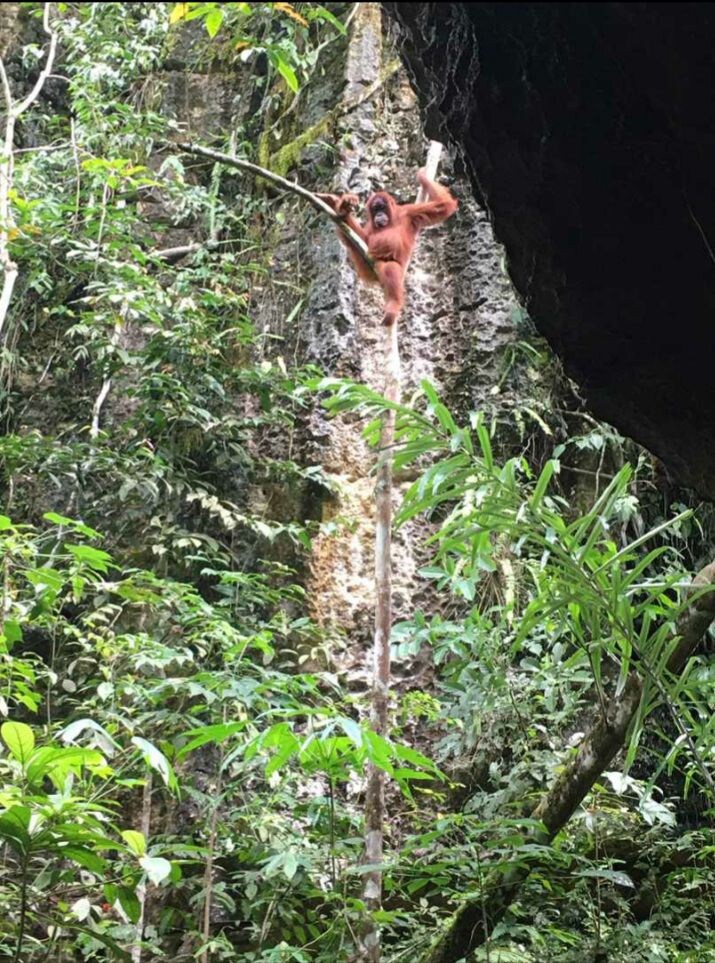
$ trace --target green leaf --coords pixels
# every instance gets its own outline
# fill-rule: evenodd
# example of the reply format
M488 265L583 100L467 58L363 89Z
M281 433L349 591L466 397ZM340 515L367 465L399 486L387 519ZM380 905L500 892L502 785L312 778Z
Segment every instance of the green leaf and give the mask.
M65 547L75 558L79 562L98 572L106 573L112 562L112 558L108 553L90 546L82 545L66 544Z
M476 428L478 438L486 468L490 471L494 468L493 454L489 432L483 424L479 423Z
M624 872L605 869L591 868L574 872L576 877L581 877L594 878L606 880L612 882L617 885L632 889L636 889L629 875Z
M63 527L68 527L90 538L101 538L101 533L81 522L53 512L48 512L43 514L44 519L51 522L56 525Z
M15 643L22 640L23 636L22 629L19 623L15 620L7 619L4 624L3 629L3 633L9 648Z
M146 840L142 832L131 830L126 830L121 832L121 836L125 841L130 851L139 857L143 857L146 853Z
M141 905L133 889L123 886L117 888L116 900L124 911L129 919L131 923L137 923L140 917L141 911Z
M81 923L89 918L91 911L91 903L86 897L82 897L73 903L69 910Z
M293 69L281 53L272 47L268 52L269 59L278 72L284 79L289 88L292 92L297 93L299 89L299 83L296 75Z
M104 681L97 686L97 695L100 700L105 701L111 699L114 694L115 688L112 682Z
M245 756L248 761L254 757L259 749L277 748L277 751L267 763L265 770L267 776L278 770L294 755L300 750L300 742L293 733L289 724L284 722L275 724L257 738L251 741L246 748Z
M296 738L290 739L286 738L278 748L278 750L270 759L267 763L265 769L265 776L271 776L274 772L278 772L291 757L296 754L300 746L299 742Z
M666 806L649 797L642 799L639 805L639 811L649 826L658 823L671 827L676 825L676 815Z
M411 781L429 781L434 779L434 776L430 773L414 770L402 768L394 769L393 778L398 782L402 782L406 780Z
M41 590L46 589L55 595L59 593L65 581L65 575L57 570L49 567L42 567L37 569L29 569L25 570L24 575L31 583Z
M440 771L431 759L412 747L400 744L394 744L393 747L395 756L400 759L428 769L432 773L442 778L447 778Z
M245 729L245 723L241 722L233 722L213 725L191 730L184 734L187 736L193 736L190 742L183 746L179 752L177 757L182 758L195 749L211 742L220 742L237 732Z
M93 873L99 876L104 874L106 870L106 861L99 855L91 850L80 847L62 847L61 852L62 856L69 859Z
M170 876L172 869L172 865L170 861L160 857L151 857L145 856L139 860L140 864L153 884L158 885Z
M70 771L79 774L83 767L97 768L106 766L106 762L102 754L97 749L86 749L79 747L62 747L44 746L34 752L26 768L26 776L30 784L36 783L48 775L58 789L64 785L67 775Z
M27 763L33 751L35 744L34 734L31 728L23 723L9 721L0 726L0 734L8 749L15 759L19 761L24 767Z
M372 763L390 775L394 772L393 767L391 762L392 748L389 742L381 736L371 730L364 730L364 736L365 746L367 750L367 756Z
M210 38L214 38L220 29L224 19L224 13L222 9L217 8L208 13L205 19L205 24L207 32Z
M23 855L29 852L31 841L29 831L31 812L29 808L16 805L6 811L0 818L0 839L5 840L8 845L16 851Z
M173 789L177 787L177 780L172 768L166 756L155 746L147 740L141 737L133 737L131 741L142 753L147 764L154 770L159 773L166 786Z
M340 34L345 35L347 31L345 26L332 12L321 5L316 8L308 9L308 19L320 19L329 22Z
M59 732L59 737L62 742L67 743L76 742L79 736L88 730L95 734L95 740L100 744L102 751L111 757L114 751L120 748L119 744L115 741L108 731L98 723L91 719L87 718L82 718L72 722Z
M361 748L363 744L363 739L362 730L359 724L354 720L348 717L340 717L338 721L341 727L356 747Z
M542 471L535 487L531 500L531 506L535 509L539 507L553 475L558 463L552 459L547 462Z
M186 8L184 13L182 15L182 19L189 21L203 17L205 17L209 11L217 5L216 3L186 3L177 5Z
M289 881L294 877L298 867L298 862L296 854L292 851L288 851L284 854L283 865L283 870L284 874Z

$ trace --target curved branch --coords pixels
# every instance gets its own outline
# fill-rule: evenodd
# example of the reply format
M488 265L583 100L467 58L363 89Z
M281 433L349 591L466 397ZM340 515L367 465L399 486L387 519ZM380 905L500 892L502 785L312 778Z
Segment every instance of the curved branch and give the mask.
M253 163L213 149L189 143L181 142L170 146L186 153L209 159L221 164L251 173L299 196L306 200L319 211L329 216L343 233L354 250L369 269L374 271L374 264L367 252L367 246L357 234L323 201L313 193L299 185Z
M16 105L13 110L16 118L26 111L37 99L46 81L52 72L58 43L58 34L51 29L49 18L51 3L45 3L43 14L43 28L49 39L49 47L45 66L38 77L32 89L23 100Z
M10 199L14 170L14 143L16 123L19 117L35 103L52 71L57 50L58 34L53 31L50 22L51 3L44 3L43 28L49 39L46 62L32 89L21 101L15 102L2 58L0 58L0 85L5 103L5 121L0 160L0 270L2 277L0 292L0 334L1 334L8 314L19 269L10 253L10 230L14 226Z

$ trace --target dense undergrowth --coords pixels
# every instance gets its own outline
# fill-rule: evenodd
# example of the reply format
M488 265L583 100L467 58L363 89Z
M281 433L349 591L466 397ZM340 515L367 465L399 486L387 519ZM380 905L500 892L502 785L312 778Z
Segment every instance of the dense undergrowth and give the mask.
M19 130L12 194L11 250L20 274L2 337L2 633L0 637L0 957L23 961L138 959L295 961L349 959L360 922L361 775L368 760L387 770L393 787L383 924L386 960L414 958L464 899L488 898L490 873L528 864L529 882L474 959L491 961L707 961L715 958L710 930L715 914L712 820L712 673L705 645L679 680L662 671L690 573L710 560L711 514L674 489L640 450L578 410L562 381L563 414L543 394L525 397L509 427L475 414L459 425L427 383L412 408L399 409L397 464L429 465L405 497L398 523L420 514L433 520L432 563L423 571L443 599L439 614L418 611L394 630L396 659L431 648L436 672L430 690L396 693L392 738L378 738L330 660L338 640L308 619L300 566L318 526L303 509L313 491L329 484L292 441L310 404L376 415L383 402L366 389L287 364L251 316L252 292L269 268L255 223L270 214L271 200L258 188L237 198L225 171L190 168L165 145L176 135L157 94L163 65L182 54L197 64L242 62L246 98L259 105L231 139L248 151L260 141L262 121L289 105L299 85L321 83L318 53L327 44L346 44L336 7L299 4L89 4L58 4L52 26L61 36L62 66ZM634 667L647 678L646 696L626 749L551 845L535 839L530 812L608 698ZM8 59L12 85L28 88L37 72L38 47L28 43ZM550 366L543 348L525 343L505 360L505 377ZM189 15L198 29L177 35L169 22ZM197 247L177 258L165 250L188 242ZM37 5L27 4L25 31L30 36Z

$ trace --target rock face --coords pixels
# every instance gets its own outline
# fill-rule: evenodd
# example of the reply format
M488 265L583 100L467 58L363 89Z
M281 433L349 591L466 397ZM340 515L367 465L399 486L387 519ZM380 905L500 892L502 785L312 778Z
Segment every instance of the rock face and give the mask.
M454 176L449 155L445 152L438 174L460 200L460 210L447 224L422 235L409 269L406 307L399 331L403 398L408 401L423 379L430 380L457 414L476 407L492 410L510 405L508 389L502 390L505 351L519 336L515 322L517 304L503 268L503 252L495 242L486 213L474 202L467 182ZM259 326L286 337L285 354L319 367L327 375L354 379L382 392L385 378L385 331L380 324L382 292L358 281L331 224L291 198L285 201L286 230L275 249L273 274L255 308ZM317 171L304 161L300 168L301 182L317 190L354 191L364 198L375 189L388 189L404 201L415 198L415 173L425 160L426 147L417 102L404 70L394 71L395 51L385 40L380 4L357 3L345 49L328 68L327 81L341 80L333 104L342 96L349 103L377 84L377 92L343 116L333 137L341 148L330 169L324 160ZM307 567L306 585L313 618L323 626L335 626L349 641L350 657L360 663L372 640L374 609L374 451L369 450L360 436L365 423L355 417L331 419L317 402L295 447L309 464L319 464L334 486L333 495L312 506L315 518L336 524L337 532L315 538ZM425 534L424 523L416 521L397 532L392 551L396 620L407 617L417 607L428 606L429 583L418 574L426 559L420 546ZM300 311L290 325L284 324L295 300L285 303L292 284L308 291ZM300 117L301 126L314 123L321 113L312 112L311 91L307 91ZM399 505L402 483L394 484L395 504Z
M18 33L17 26L20 5L17 3L7 3L0 6L0 56L5 57L15 41Z
M403 55L422 102L430 136L447 133L461 147L467 169L507 253L509 273L531 317L582 386L593 411L658 454L681 481L715 497L715 393L712 389L712 350L715 343L715 193L711 185L715 154L711 91L715 70L715 10L710 4L544 3L387 3L383 5L399 25Z

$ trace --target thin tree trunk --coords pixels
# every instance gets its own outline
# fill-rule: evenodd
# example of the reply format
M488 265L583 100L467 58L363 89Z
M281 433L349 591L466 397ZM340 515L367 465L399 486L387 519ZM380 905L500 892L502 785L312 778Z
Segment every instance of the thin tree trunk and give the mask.
M132 963L141 963L142 953L142 942L145 922L146 900L146 884L142 883L137 888L137 896L140 908L135 930L135 941L131 948L131 957ZM153 780L151 771L146 777L143 789L140 830L145 840L149 840L151 825Z
M392 620L391 547L392 511L392 450L394 442L395 412L389 409L383 416L380 446L381 451L375 491L376 509L375 579L376 598L371 717L371 728L380 736L387 736L390 680L390 636ZM382 872L379 868L383 858L385 809L385 772L370 762L368 766L365 805L365 862L370 867L364 876L364 901L369 914L380 909L382 900ZM400 402L400 363L398 341L398 323L385 328L385 354L386 382L384 394L389 401ZM362 955L365 960L375 963L380 960L380 935L378 926L368 916L362 935Z
M214 793L214 802L210 819L208 846L208 851L204 875L204 895L202 933L203 946L199 958L202 963L209 963L209 954L207 945L211 935L211 913L213 902L214 872L215 854L219 809L223 788L222 779L223 773L224 755L222 750L219 756L217 781ZM224 724L226 720L226 715L224 711Z
M376 511L375 575L376 596L371 723L373 731L383 737L387 736L391 670L390 659L390 639L392 619L391 545L392 525L392 466L395 426L395 412L391 409L383 414L379 461L375 491ZM380 959L380 930L369 915L382 908L382 863L384 848L384 827L386 819L384 771L370 762L367 769L365 808L365 863L369 867L364 876L364 900L368 913L361 935L361 957L369 963L377 963ZM385 328L385 381L384 396L388 401L399 403L401 395L398 323ZM434 180L443 145L431 141L425 166L428 177ZM416 201L423 203L425 196L421 188Z
M9 197L13 178L13 161L15 118L12 96L3 62L0 58L0 76L6 108L5 128L3 140L2 157L0 161L0 268L3 272L2 287L0 294L0 334L4 325L18 272L17 264L12 260L8 249L10 232L12 227L11 210Z
M585 736L573 760L567 765L533 811L532 818L540 821L545 828L534 834L534 842L547 845L566 824L600 776L624 746L628 730L640 705L643 688L643 681L636 671L631 671L620 694L612 698ZM513 902L531 870L525 864L490 874L480 896L466 902L451 919L447 927L419 959L419 963L455 963L483 944ZM678 625L679 640L667 663L667 672L679 674L715 618L715 592L710 592L697 599L681 618ZM715 561L701 570L693 581L693 589L715 585Z
M43 28L49 39L46 62L32 89L23 100L15 102L2 58L0 56L0 87L5 104L5 128L3 136L2 156L0 160L0 271L2 271L2 287L0 291L0 335L5 324L19 270L9 251L9 244L14 223L10 199L14 169L14 141L16 121L37 99L53 67L58 37L51 29L49 21L51 6L48 2L44 6Z
M100 420L102 409L111 389L112 383L111 375L106 374L104 378L99 392L93 404L90 428L90 439L95 440L98 438L100 429ZM114 348L119 342L128 312L128 303L124 302L120 310L120 320L115 326L109 341L110 345Z

